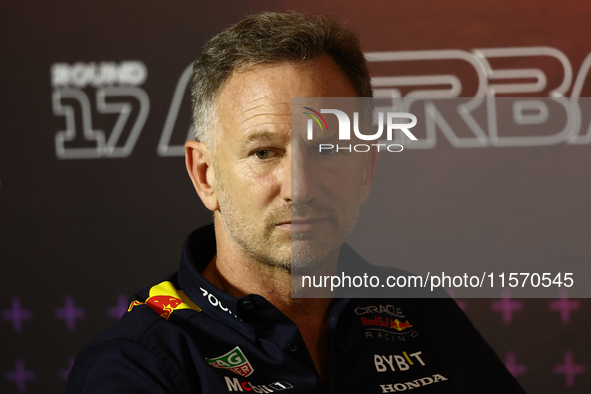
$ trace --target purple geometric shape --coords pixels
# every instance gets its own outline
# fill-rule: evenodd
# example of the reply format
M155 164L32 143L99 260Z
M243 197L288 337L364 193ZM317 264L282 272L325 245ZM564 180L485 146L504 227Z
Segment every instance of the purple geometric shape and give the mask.
M127 297L125 294L119 294L117 300L117 305L112 306L108 308L108 315L112 318L116 319L120 319L125 312L126 312L128 308Z
M24 320L28 320L32 319L32 314L31 310L22 308L21 307L20 299L16 296L12 298L12 308L2 310L2 315L4 319L8 321L12 320L13 325L13 329L17 332L22 332L22 323Z
M59 308L55 310L55 317L59 319L64 319L66 322L66 328L70 331L74 331L76 327L76 319L81 319L85 317L86 313L83 308L74 306L74 298L70 295L65 295L65 305L63 308Z
M461 309L465 312L468 308L468 306L467 302L461 300L457 300L455 297L455 294L453 290L451 289L446 289L447 293L454 299L460 308Z
M512 300L510 297L510 293L507 289L502 292L502 299L491 303L491 309L494 311L501 311L503 314L503 323L507 324L511 323L513 318L513 311L520 311L523 307L523 303L520 301Z
M556 311L560 311L561 318L562 324L567 324L570 320L570 312L578 310L580 307L580 301L576 300L572 300L568 298L568 291L565 289L561 289L560 299L551 301L548 305L550 310Z
M520 374L526 373L528 369L526 364L517 364L516 361L515 355L513 351L508 351L506 355L505 364L505 365L510 372L514 377L516 377Z
M58 373L59 378L64 381L67 381L69 373L73 366L75 359L75 358L76 357L72 356L68 358L68 364L67 368L63 369L60 369Z
M574 364L573 360L573 356L571 351L566 351L564 354L564 364L555 365L554 370L554 374L565 374L566 387L572 387L574 384L576 374L583 374L586 370L586 366L582 364Z
M23 360L21 358L17 358L15 363L16 365L16 369L12 371L7 371L6 376L7 380L11 381L16 382L17 386L17 390L21 393L26 393L26 385L27 381L34 381L36 378L35 372L26 370Z

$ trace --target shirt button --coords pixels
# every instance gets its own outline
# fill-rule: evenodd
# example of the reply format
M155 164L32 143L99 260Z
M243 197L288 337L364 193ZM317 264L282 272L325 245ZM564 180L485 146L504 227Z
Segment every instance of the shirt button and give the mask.
M296 344L292 342L287 345L287 349L291 352L295 352L297 350L297 346Z
M253 303L250 301L247 300L242 303L243 308L248 309L252 309L253 307Z

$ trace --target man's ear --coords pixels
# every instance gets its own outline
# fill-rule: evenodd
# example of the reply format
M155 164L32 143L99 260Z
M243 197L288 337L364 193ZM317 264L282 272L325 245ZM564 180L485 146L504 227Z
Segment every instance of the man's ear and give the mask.
M219 205L216 192L217 188L215 172L213 166L213 158L210 151L203 143L194 140L190 140L185 143L185 157L186 167L193 184L197 193L206 207L210 210L214 212L219 209Z

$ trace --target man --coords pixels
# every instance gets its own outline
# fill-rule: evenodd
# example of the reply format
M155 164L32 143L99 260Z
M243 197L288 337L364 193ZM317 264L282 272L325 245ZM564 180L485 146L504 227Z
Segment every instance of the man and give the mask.
M291 297L291 271L297 267L330 274L345 265L362 273L375 271L344 243L371 188L377 157L375 150L355 156L344 162L331 151L316 157L305 139L292 129L291 97L371 97L370 77L356 37L333 20L290 14L267 13L250 16L210 40L195 63L191 84L196 140L186 143L186 165L194 187L206 207L214 213L214 225L194 231L184 244L180 270L164 281L135 295L128 311L116 326L100 334L76 361L69 378L69 392L95 393L221 393L234 391L308 393L384 393L419 388L426 393L520 393L520 387L451 299L344 299Z

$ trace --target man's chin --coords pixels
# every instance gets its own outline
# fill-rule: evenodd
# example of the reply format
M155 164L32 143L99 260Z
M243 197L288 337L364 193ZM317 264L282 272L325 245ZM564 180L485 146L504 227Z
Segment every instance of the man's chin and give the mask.
M339 248L334 245L324 245L314 241L306 240L307 241L302 240L300 241L292 241L291 254L291 273L299 275L310 274L324 267L329 263L336 259Z
M281 231L271 231L261 238L267 239L265 243L259 244L252 242L243 242L237 241L253 258L266 265L283 269L288 272L299 274L310 274L325 266L329 262L335 259L341 245L336 243L334 239L325 232L312 231L285 233Z

